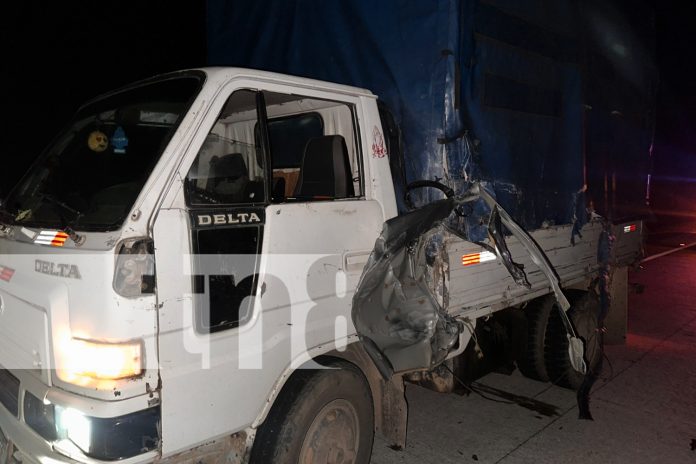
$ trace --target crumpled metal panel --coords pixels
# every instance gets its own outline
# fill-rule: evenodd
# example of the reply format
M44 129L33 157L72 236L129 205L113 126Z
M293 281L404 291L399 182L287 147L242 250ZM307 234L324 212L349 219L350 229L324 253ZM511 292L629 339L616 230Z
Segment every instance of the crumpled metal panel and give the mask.
M468 240L462 231L452 229L453 216L461 216L466 208L481 200L489 207L488 234L495 246L495 252L517 284L529 288L530 284L523 268L514 261L505 241L504 227L521 243L541 272L545 275L558 302L570 345L569 355L574 367L582 373L586 370L582 357L582 345L565 313L570 305L562 291L558 275L543 251L531 237L497 202L486 189L475 183L465 196L455 196L437 201L386 222L365 268L353 298L352 318L363 345L386 380L396 372L434 368L446 360L449 353L465 342L461 337L469 335L465 321L456 319L447 312L449 279L448 241L452 236Z
M446 251L446 236L442 220L450 215L455 204L452 199L437 201L405 215L387 221L364 270L353 300L352 318L368 352L375 359L382 374L388 377L392 373L427 367L433 367L442 362L459 339L461 325L446 313L447 300L448 258Z

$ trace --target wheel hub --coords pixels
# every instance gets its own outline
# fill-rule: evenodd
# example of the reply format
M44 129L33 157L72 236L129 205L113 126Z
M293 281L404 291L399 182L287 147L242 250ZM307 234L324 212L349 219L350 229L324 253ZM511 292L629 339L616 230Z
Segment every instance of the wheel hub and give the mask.
M299 462L303 464L325 463L330 464L354 464L359 444L360 432L357 412L349 402L343 399L336 399L325 405L319 412L314 419L308 430L302 445Z

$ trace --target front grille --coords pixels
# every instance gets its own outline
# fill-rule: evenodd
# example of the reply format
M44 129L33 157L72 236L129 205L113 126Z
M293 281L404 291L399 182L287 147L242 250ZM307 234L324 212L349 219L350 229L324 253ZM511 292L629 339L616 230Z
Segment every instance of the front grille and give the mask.
M20 383L18 379L7 370L0 368L0 403L16 417L18 417L19 407L18 401L19 395L19 387Z

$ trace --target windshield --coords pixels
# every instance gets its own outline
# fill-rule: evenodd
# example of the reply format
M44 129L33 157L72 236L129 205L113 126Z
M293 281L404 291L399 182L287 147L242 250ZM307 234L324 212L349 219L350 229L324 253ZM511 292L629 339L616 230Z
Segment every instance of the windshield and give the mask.
M119 228L129 213L140 191L202 84L201 75L190 74L144 84L112 94L91 103L81 109L71 124L56 138L7 199L6 208L18 225L61 228L70 227L77 230L113 230Z

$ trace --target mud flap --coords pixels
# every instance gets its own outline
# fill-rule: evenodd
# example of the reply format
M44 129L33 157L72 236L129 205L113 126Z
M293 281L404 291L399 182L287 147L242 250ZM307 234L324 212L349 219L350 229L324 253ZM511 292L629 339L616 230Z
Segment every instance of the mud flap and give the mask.
M390 362L375 343L369 337L361 336L361 340L365 350L371 358L380 374L386 382L394 375L394 369Z

